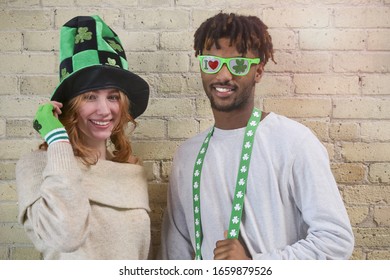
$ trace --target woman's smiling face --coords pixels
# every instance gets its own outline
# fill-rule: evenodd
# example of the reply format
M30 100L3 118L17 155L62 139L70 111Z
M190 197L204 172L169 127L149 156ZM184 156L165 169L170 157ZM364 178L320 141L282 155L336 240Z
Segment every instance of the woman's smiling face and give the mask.
M78 115L78 127L82 135L80 135L84 140L86 144L93 147L105 142L111 135L113 130L119 121L120 115L120 92L116 89L101 89L99 90L93 91L83 94L84 101L79 110Z

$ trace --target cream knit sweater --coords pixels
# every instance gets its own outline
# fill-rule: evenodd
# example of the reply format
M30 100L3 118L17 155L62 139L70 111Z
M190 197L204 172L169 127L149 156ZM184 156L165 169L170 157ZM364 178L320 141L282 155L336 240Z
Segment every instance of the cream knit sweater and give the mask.
M116 163L111 161L99 160L97 164L87 168L74 156L70 143L59 142L51 144L47 151L37 151L24 156L18 161L16 169L16 179L19 202L19 221L24 227L29 237L45 259L147 259L150 245L150 226L147 184L144 170L142 166L131 164Z

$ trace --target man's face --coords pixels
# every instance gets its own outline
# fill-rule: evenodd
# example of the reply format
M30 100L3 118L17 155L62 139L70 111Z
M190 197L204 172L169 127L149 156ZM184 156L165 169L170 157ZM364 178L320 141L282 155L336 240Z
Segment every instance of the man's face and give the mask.
M238 109L241 109L246 106L253 104L255 85L260 81L263 70L263 66L262 63L250 66L249 73L244 76L235 76L229 71L226 65L223 65L219 72L212 74L208 74L201 71L201 74L204 90L210 101L212 109L219 111L228 112ZM243 55L236 50L235 46L229 46L229 38L221 38L219 41L221 49L217 49L215 45L212 46L210 50L203 50L203 55L210 55L225 58L242 57ZM255 58L257 57L251 50L244 57L251 58Z

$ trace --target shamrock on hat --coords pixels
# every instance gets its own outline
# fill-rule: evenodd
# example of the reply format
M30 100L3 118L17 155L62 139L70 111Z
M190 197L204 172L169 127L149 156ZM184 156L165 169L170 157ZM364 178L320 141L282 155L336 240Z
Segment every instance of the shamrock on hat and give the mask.
M135 118L141 115L146 109L149 97L149 87L146 81L137 75L129 71L125 53L120 40L116 33L98 16L78 16L65 23L61 29L60 38L60 82L52 95L51 100L64 103L75 97L88 91L109 88L115 88L125 93L130 101L129 113Z

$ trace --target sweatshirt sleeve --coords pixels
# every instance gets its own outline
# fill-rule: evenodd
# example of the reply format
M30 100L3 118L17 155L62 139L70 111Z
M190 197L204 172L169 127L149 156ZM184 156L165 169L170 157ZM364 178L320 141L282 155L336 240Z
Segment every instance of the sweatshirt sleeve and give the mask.
M255 259L347 259L351 256L354 245L354 239L352 230L348 216L336 183L330 168L328 156L326 149L313 134L309 133L300 144L295 151L294 161L291 168L291 174L289 180L290 191L297 207L302 214L303 220L308 227L306 238L302 239L291 245L263 254L259 254L252 257Z
M49 146L47 152L37 152L19 161L16 168L16 178L19 200L19 221L24 227L29 237L36 246L38 250L43 251L45 247L50 247L62 252L71 252L77 249L85 240L88 232L87 223L90 207L88 198L81 188L80 183L82 178L81 171L75 158L70 144L65 142L57 142ZM47 154L47 162L45 159Z
M182 203L182 199L187 200L185 195L180 194L180 189L183 189L183 186L180 186L179 179L180 168L176 165L178 161L174 161L172 167L172 172L171 172L167 198L167 206L163 216L161 243L160 250L158 256L159 259L170 260L190 260L194 258L194 254L190 238L189 227L185 216L185 212ZM187 201L191 203L191 198Z

